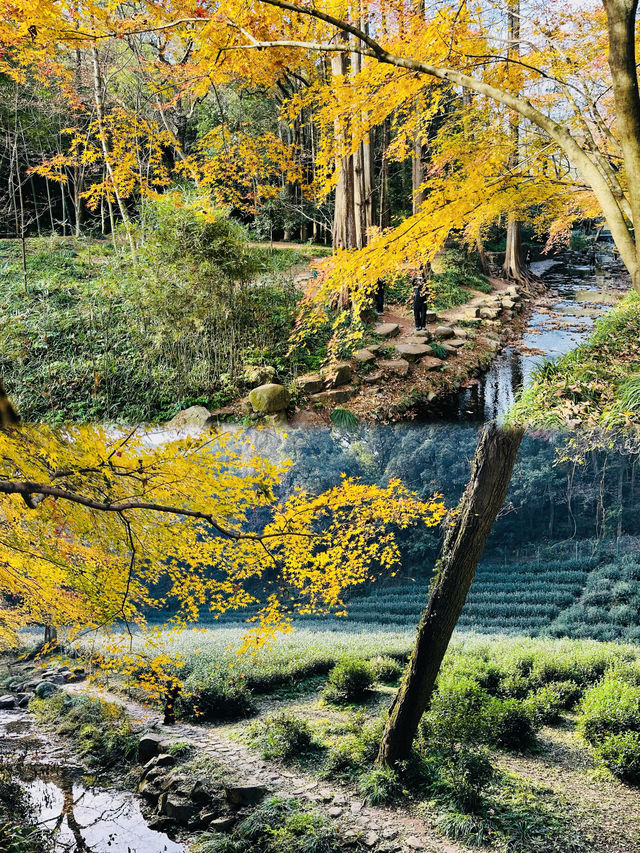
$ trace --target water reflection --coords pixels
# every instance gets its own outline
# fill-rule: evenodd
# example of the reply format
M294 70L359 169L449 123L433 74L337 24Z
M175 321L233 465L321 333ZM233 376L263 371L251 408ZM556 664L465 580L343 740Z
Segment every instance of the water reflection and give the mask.
M23 711L0 711L0 765L8 767L24 789L30 803L32 822L49 831L51 840L49 846L41 853L188 853L188 847L149 827L134 796L125 791L91 785L82 774L82 768L64 762L64 749L45 740L40 732L35 730L30 715Z
M566 266L555 268L543 277L549 288L546 296L529 318L518 346L507 346L496 358L486 373L463 388L456 401L457 417L466 420L480 421L503 417L513 404L520 389L531 382L534 371L545 361L554 361L579 346L591 332L596 319L617 302L629 286L626 276L619 266L611 264L594 272L585 266Z

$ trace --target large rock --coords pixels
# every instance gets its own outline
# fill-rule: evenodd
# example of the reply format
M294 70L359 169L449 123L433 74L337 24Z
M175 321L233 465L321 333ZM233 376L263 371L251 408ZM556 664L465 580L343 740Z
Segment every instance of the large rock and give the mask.
M374 327L374 332L378 335L382 337L387 338L392 337L397 335L399 331L399 325L396 323L384 323L380 324L376 324Z
M276 369L268 365L250 365L245 367L243 378L245 383L254 387L266 384L273 382L276 375Z
M323 390L324 386L323 378L318 374L305 374L296 378L295 383L296 386L299 391L304 394L314 394Z
M367 349L360 349L353 353L353 357L358 363L365 364L370 364L374 362L376 358L375 354Z
M174 821L181 826L187 826L190 820L194 817L198 810L197 806L192 802L170 794L165 801L163 811L166 816Z
M428 310L426 313L426 323L429 325L434 324L438 321L437 315L435 311Z
M447 345L453 347L457 349L462 347L466 344L466 340L459 337L447 340Z
M335 388L346 384L350 382L352 377L352 369L350 364L344 362L338 363L322 368L321 375L325 384Z
M201 406L192 406L180 412L170 421L165 426L167 430L183 432L199 431L204 429L211 414L207 409Z
M512 310L515 306L515 301L509 298L503 298L501 303L503 309Z
M269 383L253 389L248 395L248 399L254 412L261 414L269 414L285 410L289 404L290 396L288 391L284 386L273 383Z
M12 695L5 695L0 697L0 710L10 710L16 708L16 698Z
M479 309L479 315L481 319L486 320L495 320L498 316L501 310L497 307L485 306Z
M350 388L339 388L312 395L309 399L311 402L325 406L336 405L347 402L354 393L354 389Z
M231 830L237 821L237 819L233 816L224 816L220 817L215 817L207 822L208 828L218 832L227 832ZM203 815L203 820L206 820L206 815Z
M160 746L164 739L161 735L149 732L142 734L138 744L137 757L139 763L145 765L160 752Z
M35 696L40 699L48 699L60 690L59 686L49 681L41 681L35 688Z
M425 356L432 352L431 348L425 344L397 344L395 349L399 356L407 361L412 362L418 361Z
M437 370L444 366L445 362L435 357L429 356L421 359L421 366L430 371Z
M441 339L445 339L454 337L455 333L452 327L443 325L436 328L434 334L436 338Z
M380 369L386 374L392 374L401 377L406 377L409 373L410 367L409 363L406 359L401 358L397 359L385 360L379 362Z
M373 385L380 383L384 378L384 374L382 370L377 370L364 376L363 380L366 384Z
M232 805L243 806L254 805L260 802L267 793L267 788L257 782L248 782L243 784L225 786L225 795L228 802Z

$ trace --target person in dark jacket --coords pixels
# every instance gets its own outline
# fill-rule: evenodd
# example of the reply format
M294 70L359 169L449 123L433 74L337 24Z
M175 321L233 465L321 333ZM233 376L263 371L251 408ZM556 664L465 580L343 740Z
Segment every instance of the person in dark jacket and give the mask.
M427 280L422 267L412 279L413 293L412 299L415 327L417 331L424 330L426 325L427 299Z
M377 282L376 289L374 297L376 312L381 315L384 311L385 287L385 282L383 278L379 278Z

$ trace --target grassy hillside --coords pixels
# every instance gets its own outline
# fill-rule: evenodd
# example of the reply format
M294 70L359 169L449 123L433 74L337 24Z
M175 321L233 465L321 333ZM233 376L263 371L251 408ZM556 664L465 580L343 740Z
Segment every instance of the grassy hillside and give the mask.
M285 374L295 366L285 355L299 295L289 268L308 261L315 250L309 248L273 250L249 246L240 227L221 219L198 248L187 224L178 222L172 242L162 229L139 250L136 266L128 255L116 255L110 242L56 238L29 239L26 287L22 275L19 241L0 241L0 369L9 392L26 420L55 422L100 420L132 422L165 420L189 405L221 406L237 395L245 365L271 363ZM171 249L191 240L192 250L185 255L174 254Z

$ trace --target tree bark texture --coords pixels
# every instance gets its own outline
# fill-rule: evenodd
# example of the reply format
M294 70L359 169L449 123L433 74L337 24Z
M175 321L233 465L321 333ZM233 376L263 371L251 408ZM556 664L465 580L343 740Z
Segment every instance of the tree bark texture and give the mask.
M408 669L390 710L377 761L385 766L393 766L408 759L421 718L429 706L439 670L464 604L479 561L496 517L503 504L524 430L519 427L505 428L492 423L485 426L477 446L470 481L452 520L439 558L428 604L419 625L417 638Z
M16 425L19 421L18 415L6 393L2 379L0 379L0 428L7 428Z

